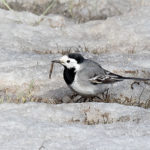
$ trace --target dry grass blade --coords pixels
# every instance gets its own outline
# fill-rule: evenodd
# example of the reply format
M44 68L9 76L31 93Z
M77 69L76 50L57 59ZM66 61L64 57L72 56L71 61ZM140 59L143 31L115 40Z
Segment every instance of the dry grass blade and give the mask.
M3 4L7 7L8 10L12 10L6 1L7 0L1 0Z
M53 73L54 62L52 62L50 67L49 78L50 79L51 79L52 71Z
M35 22L34 26L35 25L39 25L42 20L43 22L44 17L42 16L45 16L47 14L48 10L50 10L54 5L56 1L54 0L52 0L47 8L39 17L40 17L39 21Z

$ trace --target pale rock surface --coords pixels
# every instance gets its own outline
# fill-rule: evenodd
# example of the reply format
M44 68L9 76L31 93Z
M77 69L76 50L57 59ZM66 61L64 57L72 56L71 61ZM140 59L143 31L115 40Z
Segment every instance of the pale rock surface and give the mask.
M87 51L95 53L101 53L112 52L117 51L130 54L140 52L149 52L149 35L150 31L149 27L150 23L150 19L149 7L143 7L137 11L133 11L125 15L110 18L105 21L92 21L82 24L77 24L73 23L73 21L58 15L52 15L43 18L45 19L38 25L36 25L41 18L37 16L30 13L25 12L21 13L1 10L0 15L0 21L2 19L0 32L1 32L1 42L3 47L8 48L13 46L16 52L19 47L20 51L33 51L39 53L55 53L60 52L63 50L69 50L71 47L73 51L74 50ZM3 41L5 40L9 40L9 43ZM9 31L7 33L4 31ZM5 32L5 34L2 33Z
M148 150L150 149L150 145L149 141L150 137L150 110L136 107L126 106L115 104L93 103L71 104L64 104L54 105L50 104L30 103L24 104L1 104L0 107L0 149L3 150L18 150L22 149L27 150L33 150L42 149L51 150L49 149L58 150L62 149L69 150L79 150L84 149L89 150L94 149L101 150L105 149L110 150L118 150L122 149L129 150L142 150L140 149Z

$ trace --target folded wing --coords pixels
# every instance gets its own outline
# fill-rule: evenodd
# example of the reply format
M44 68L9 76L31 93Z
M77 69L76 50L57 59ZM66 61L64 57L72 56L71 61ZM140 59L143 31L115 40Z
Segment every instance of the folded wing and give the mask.
M91 83L96 84L102 84L103 83L104 84L108 84L118 82L123 80L124 78L121 76L110 72L105 70L105 74L101 75L103 74L100 75L97 75L89 79Z

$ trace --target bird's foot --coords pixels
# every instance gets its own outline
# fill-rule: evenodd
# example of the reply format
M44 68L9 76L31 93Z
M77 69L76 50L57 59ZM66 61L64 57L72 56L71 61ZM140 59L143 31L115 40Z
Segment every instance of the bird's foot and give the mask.
M71 102L75 103L79 103L84 102L84 97L81 96L76 93L75 93L70 96Z
M107 89L102 93L94 97L93 101L100 102L109 102L110 96L109 92L109 88Z

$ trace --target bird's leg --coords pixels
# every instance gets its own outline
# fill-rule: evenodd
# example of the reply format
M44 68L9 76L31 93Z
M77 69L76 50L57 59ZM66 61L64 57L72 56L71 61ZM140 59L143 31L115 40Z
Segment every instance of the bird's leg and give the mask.
M103 100L104 102L108 102L109 98L110 97L108 93L109 93L109 89L110 88L106 89L105 90L102 94Z
M103 95L104 93L104 98L107 99L109 95L108 94L109 92L109 88L108 88L104 91Z
M110 102L110 99L109 88L105 90L104 93L104 98L103 96L104 100L104 101L109 102Z
M73 93L70 97L72 101L72 102L76 103L80 103L85 101L85 98L81 96L76 93Z
M109 88L105 90L104 91L104 92L99 95L98 95L94 97L98 99L102 102L106 102L104 101L108 100L109 96L108 92L109 94Z
M92 100L96 97L94 96L92 97L91 95L90 97L87 97L85 98L85 102L93 102L95 100Z
M72 93L70 97L72 99L76 97L77 95L78 97L78 94L74 92L73 91L73 95Z
M94 97L96 96L92 97L85 97L78 95L74 98L74 100L73 101L78 103L87 102L92 102Z
M97 102L103 102L104 100L102 94L103 93L99 94L93 97L92 101Z

